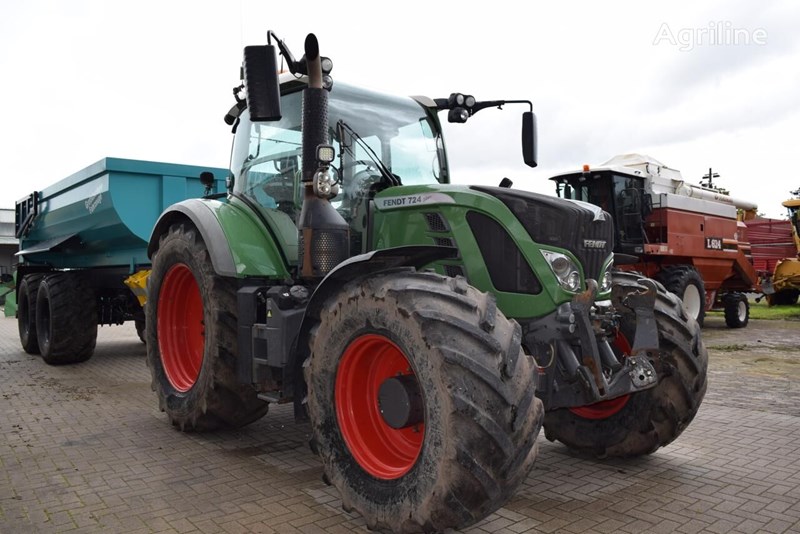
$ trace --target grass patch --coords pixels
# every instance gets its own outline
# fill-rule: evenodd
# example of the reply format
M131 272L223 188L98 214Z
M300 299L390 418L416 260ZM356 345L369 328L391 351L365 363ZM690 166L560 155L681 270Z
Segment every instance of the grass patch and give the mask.
M750 298L750 319L780 320L800 320L800 304L775 306L769 307L765 298L759 304ZM721 310L713 310L707 313L711 316L718 316L723 317L725 313Z

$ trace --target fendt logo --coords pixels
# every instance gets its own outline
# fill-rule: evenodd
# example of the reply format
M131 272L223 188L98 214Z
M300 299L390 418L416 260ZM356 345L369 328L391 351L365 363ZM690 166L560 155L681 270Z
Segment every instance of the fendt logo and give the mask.
M592 249L604 249L606 246L607 240L602 240L584 239L583 243L585 248Z

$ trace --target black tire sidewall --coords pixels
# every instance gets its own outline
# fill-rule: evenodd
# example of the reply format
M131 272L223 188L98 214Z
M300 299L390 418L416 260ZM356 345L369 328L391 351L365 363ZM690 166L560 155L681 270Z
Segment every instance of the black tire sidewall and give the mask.
M36 331L38 347L43 358L46 360L50 357L52 351L53 331L54 325L51 306L52 301L50 293L50 284L48 278L44 278L39 285L36 298ZM47 328L43 328L43 324L45 316L47 317Z
M724 314L726 325L730 328L745 328L749 322L750 309L749 308L749 303L746 295L739 293L729 293L723 298ZM739 307L740 303L744 303L745 307L745 316L742 320L739 315Z
M187 232L169 233L162 243L154 259L152 272L149 277L148 293L152 302L157 303L162 289L165 276L174 265L183 264L187 266L195 278L201 297L205 327L205 338L203 359L198 377L192 387L187 392L181 392L174 387L166 375L157 336L158 322L158 305L146 305L147 320L153 327L146 330L146 340L148 360L153 374L154 387L160 389L159 396L167 404L166 408L180 419L195 419L206 410L203 401L209 388L213 388L213 359L208 352L215 346L216 324L210 310L210 293L208 272L211 267L209 261L198 258L197 251L190 238L192 230Z
M39 277L34 277L28 275L23 278L20 284L18 295L18 327L21 345L26 352L30 354L40 354L36 330L36 317L35 312Z

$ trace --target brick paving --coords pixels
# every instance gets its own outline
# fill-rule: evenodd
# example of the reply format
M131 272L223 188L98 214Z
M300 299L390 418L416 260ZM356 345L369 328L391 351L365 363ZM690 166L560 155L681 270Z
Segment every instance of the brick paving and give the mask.
M338 494L321 481L321 466L306 446L309 427L293 423L291 407L277 406L263 419L239 431L209 434L182 434L167 423L150 389L143 348L132 327L101 327L96 356L82 365L52 367L20 350L14 320L0 317L0 533L55 532L183 533L187 532L342 533L367 530L362 519L342 511ZM800 532L800 392L796 383L777 375L740 373L713 350L709 392L695 421L676 442L648 457L627 461L591 461L571 455L564 447L541 439L538 463L520 491L507 505L464 533L655 533ZM786 342L800 347L800 322L796 324ZM746 336L766 326L752 322ZM709 346L720 330L708 329ZM786 350L788 358L800 358L791 348Z

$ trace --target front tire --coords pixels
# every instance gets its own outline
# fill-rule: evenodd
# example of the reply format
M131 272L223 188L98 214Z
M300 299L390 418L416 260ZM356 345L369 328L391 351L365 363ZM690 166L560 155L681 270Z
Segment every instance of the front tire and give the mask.
M147 359L152 377L152 388L157 393L161 410L166 412L172 424L186 431L205 431L222 427L233 428L244 426L262 417L268 411L268 404L258 398L255 389L249 385L239 384L236 375L236 292L233 282L215 274L206 246L194 226L174 225L161 237L148 281L148 302L146 306L146 333Z
M501 506L527 476L535 461L535 441L542 423L542 403L535 396L535 366L532 358L521 352L519 324L506 318L496 307L494 296L478 292L461 279L403 269L354 280L326 302L310 341L311 355L304 375L309 386L308 405L316 450L321 457L326 477L340 491L344 508L360 512L370 528L387 528L397 532L437 531L471 525Z
M497 308L493 296L479 292L461 279L403 269L354 280L326 302L311 338L311 357L305 373L309 387L308 404L316 450L320 454L327 479L341 491L343 507L361 512L370 528L388 528L396 532L438 531L470 525L500 507L519 486L533 466L536 454L535 441L542 422L542 405L535 395L535 368L532 358L522 353L519 324L506 318ZM404 382L408 399L419 393L419 402L406 404L381 391L387 383ZM389 424L399 407L405 422Z
M46 276L40 283L37 291L36 308L36 328L38 344L42 358L47 363L53 365L80 363L88 360L93 354L96 344L98 322L95 295L80 272L58 272Z
M706 391L708 356L700 335L700 328L696 321L686 315L679 299L658 284L655 312L660 346L657 358L650 360L660 379L655 387L630 395L624 404L613 399L605 406L593 405L576 409L563 408L547 412L545 416L545 435L550 441L558 440L579 453L599 458L614 457L633 457L649 454L677 438L695 416ZM620 331L624 338L633 341L636 328L636 316L632 310L615 301L614 306L622 316ZM632 273L614 272L613 285L629 288L641 287L637 282L640 276Z

